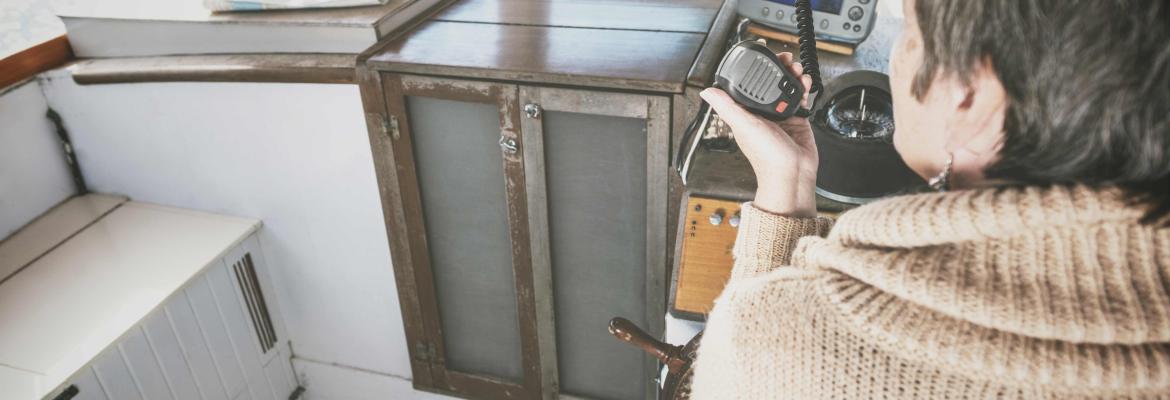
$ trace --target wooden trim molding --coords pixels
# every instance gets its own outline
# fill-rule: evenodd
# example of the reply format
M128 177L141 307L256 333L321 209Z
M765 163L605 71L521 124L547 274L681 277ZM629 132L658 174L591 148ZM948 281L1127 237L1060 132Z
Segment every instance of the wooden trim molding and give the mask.
M73 67L73 79L80 84L94 84L148 82L251 82L310 83L355 84L356 54L239 54L234 55L198 55L89 59L78 62Z
M45 71L61 66L73 58L73 53L67 37L62 35L0 60L0 88L4 88L27 79Z

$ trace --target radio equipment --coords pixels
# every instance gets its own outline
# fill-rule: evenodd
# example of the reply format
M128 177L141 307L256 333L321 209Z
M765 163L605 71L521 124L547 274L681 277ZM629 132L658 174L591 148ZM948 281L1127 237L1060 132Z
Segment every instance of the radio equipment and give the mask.
M865 40L874 27L877 0L812 0L812 13L817 32L818 39L855 45ZM737 13L755 22L786 32L796 33L798 21L795 0L740 0Z

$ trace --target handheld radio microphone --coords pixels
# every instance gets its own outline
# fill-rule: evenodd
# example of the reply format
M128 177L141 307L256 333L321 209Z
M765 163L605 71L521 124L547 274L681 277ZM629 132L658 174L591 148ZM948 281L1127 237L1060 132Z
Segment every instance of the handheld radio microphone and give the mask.
M800 105L805 89L803 83L767 46L751 41L741 41L730 48L720 63L715 74L715 86L727 92L736 102L754 113L771 120L783 120L793 116L808 117L812 113ZM811 0L795 0L798 35L798 45L804 74L811 77L812 83L809 94L821 92L822 85L817 54L811 4ZM712 113L710 106L703 102L699 114L692 122L683 139L683 143L690 143L688 152L679 152L676 164L685 186L691 160L702 138L700 132L706 129Z

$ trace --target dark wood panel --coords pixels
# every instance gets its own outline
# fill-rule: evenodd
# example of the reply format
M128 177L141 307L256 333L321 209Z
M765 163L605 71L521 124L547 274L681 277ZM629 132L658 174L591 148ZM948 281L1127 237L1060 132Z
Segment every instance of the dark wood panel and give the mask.
M424 24L417 30L389 43L371 56L367 64L376 68L390 71L486 79L676 93L681 92L694 58L705 38L705 34L691 33L524 26L432 21Z
M390 221L395 234L401 238L402 246L391 249L393 255L404 251L409 254L410 265L403 268L413 273L414 279L412 283L420 313L413 316L423 332L416 342L408 344L412 360L421 360L428 365L430 384L415 381L416 386L436 388L442 390L450 390L446 368L439 362L445 355L435 279L431 264L422 212L422 201L413 151L412 130L406 104L407 88L400 75L384 75L382 79L388 113L392 118L391 127L396 123L398 130L390 129L390 153L374 153L375 157L384 156L393 160L394 166L388 171L396 176L396 186L391 192L398 195L398 208L403 218ZM399 260L395 258L394 265L397 274L400 267ZM476 96L476 100L487 98L486 94ZM388 193L383 189L384 202Z
M439 318L438 300L422 215L423 206L414 155L413 134L404 100L408 95L459 101L492 104L499 106L499 127L501 136L515 140L519 149L524 147L524 138L519 129L521 125L517 86L389 74L384 76L384 88L390 114L397 117L400 137L393 140L393 157L401 162L397 163L398 191L404 195L401 209L408 215L397 230L404 231L413 262L410 268L416 276L415 288L422 313L418 316L425 333L424 346L432 349L430 371L433 381L423 387L443 392L490 399L517 399L540 398L543 393L555 393L555 377L542 376L542 350L538 343L536 309L534 295L523 151L503 152L505 179L510 237L523 370L523 382L518 384L491 377L451 370L445 361L447 352L443 335L444 328ZM416 349L411 347L412 359L418 358Z
M25 80L40 73L57 67L64 64L74 56L66 36L63 35L50 40L0 60L0 89Z
M555 393L555 384L546 384L545 379L552 379L555 383L555 377L542 377L543 367L538 325L534 284L533 265L528 212L524 145L518 87L506 85L497 96L500 118L500 128L501 139L514 139L519 149L514 151L502 150L504 171L506 176L505 186L507 199L509 230L511 235L514 282L521 337L521 348L524 373L523 398L540 398L543 393Z
M410 217L418 214L417 208L411 209L412 214L407 214L407 202L418 197L417 185L406 187L399 177L398 167L410 168L409 173L403 171L405 176L413 176L413 159L406 163L395 154L403 146L388 128L390 121L399 121L406 125L405 107L400 96L386 96L385 93L401 93L401 83L398 76L392 75L384 77L370 68L359 68L357 73L367 123L368 133L387 235L399 302L410 359L412 381L415 387L434 387L434 373L428 352L430 324L437 316L436 307L422 308L427 305L433 305L434 291L433 285L425 285L429 278L421 276L426 270L415 265L417 251L412 240L412 233L407 226ZM410 129L404 125L401 129Z
M466 0L451 6L436 16L436 20L486 23L638 30L667 31L706 33L716 14L720 0L676 1L650 1L638 2L605 0L545 1L523 0Z
M687 189L696 193L746 201L754 197L757 184L754 174L749 163L741 151L729 152L715 151L704 148L699 148L692 161Z
M81 84L178 81L223 82L279 82L302 83L355 83L356 54L244 54L240 55L206 55L117 58L84 60L77 63L72 74L75 81Z
M705 88L712 85L715 70L722 58L728 43L736 34L738 16L736 10L738 1L731 0L725 2L719 11L714 21L709 28L706 39L688 75L687 80L688 85Z
M669 159L671 160L668 175L667 215L666 236L668 242L666 248L670 250L666 257L668 266L675 266L678 252L678 225L680 204L686 189L673 161L679 151L683 151L681 142L690 122L695 116L700 105L701 99L698 94L701 89L688 85L684 93L672 95L671 130ZM671 281L674 277L668 273L666 281Z

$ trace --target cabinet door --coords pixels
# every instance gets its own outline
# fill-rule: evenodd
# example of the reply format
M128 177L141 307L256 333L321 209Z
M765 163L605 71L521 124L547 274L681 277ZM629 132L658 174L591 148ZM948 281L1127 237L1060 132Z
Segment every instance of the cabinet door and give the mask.
M669 100L663 97L548 88L520 87L520 101L525 112L523 131L527 143L525 151L536 288L552 286L552 298L537 304L538 317L551 305L556 324L540 324L543 333L556 330L548 347L555 347L560 392L575 396L610 399L650 398L655 392L656 361L609 335L604 327L612 317L623 316L661 337L664 314L665 237L668 158Z
M362 72L364 98L408 343L415 386L480 398L534 398L579 397L614 399L652 398L657 362L607 334L608 320L619 315L635 321L655 335L661 335L665 306L666 200L668 160L669 99L662 97L531 87L370 72Z
M383 188L397 192L386 210L397 276L417 385L482 398L537 398L543 386L537 355L524 160L524 139L521 133L516 86L389 74L381 76L389 119L384 125L387 137L371 138L377 155L379 145L390 144L394 175L380 178Z

